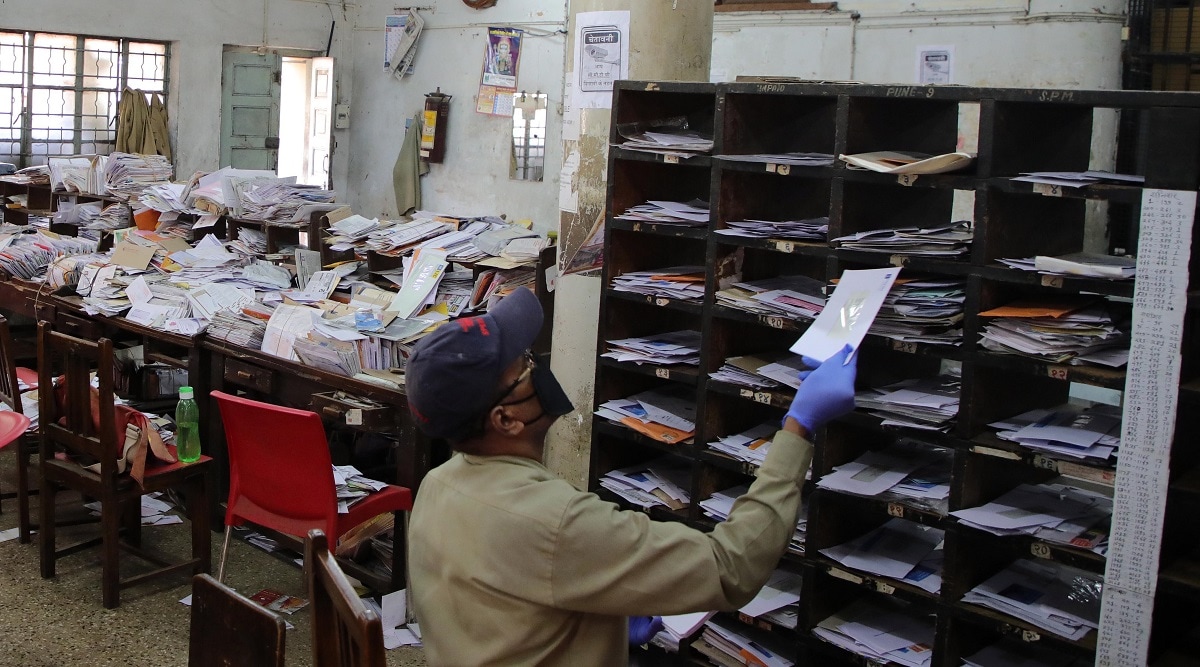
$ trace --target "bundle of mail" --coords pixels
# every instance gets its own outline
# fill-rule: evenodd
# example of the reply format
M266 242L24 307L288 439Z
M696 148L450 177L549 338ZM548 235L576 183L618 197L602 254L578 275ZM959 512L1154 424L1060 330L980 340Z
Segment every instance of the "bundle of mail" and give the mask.
M160 155L144 155L114 152L109 155L104 168L104 179L106 194L128 201L137 199L147 187L153 186L169 182L174 174L173 166L168 158Z
M899 502L943 514L947 513L953 455L952 450L905 439L883 450L866 452L851 462L835 466L832 472L821 477L817 487L859 496L874 497L893 502Z
M856 406L882 419L881 426L893 426L944 432L948 431L958 411L961 388L961 380L956 374L947 374L933 378L907 379L881 388L864 390L856 395Z
M687 203L657 200L631 207L614 219L692 227L706 227L709 222L710 214L708 202L696 200Z
M819 550L821 554L850 569L889 578L915 586L930 593L937 594L941 587L944 558L943 542L945 531L899 518L892 518L875 529L840 545Z
M632 362L640 365L644 363L661 366L678 365L698 366L701 337L700 331L690 330L682 330L643 337L638 337L606 341L611 348L600 356L614 359L620 362Z
M686 463L671 457L663 457L649 462L605 473L599 481L601 486L633 504L642 507L663 506L673 510L682 510L690 505L690 495L688 489L690 470Z
M1104 576L1054 562L1023 559L1016 561L967 593L962 599L963 603L980 605L1015 617L1056 635L1078 641L1099 625Z
M353 466L347 465L341 466L333 465L333 473L339 514L348 514L350 507L368 497L371 493L380 491L389 487L387 483L368 478L363 473Z
M97 242L93 240L53 235L40 230L37 234L10 236L4 241L5 245L0 247L0 269L12 276L28 280L37 279L44 274L48 266L58 258L74 255L88 254L96 252Z
M906 667L928 667L931 663L935 629L932 617L897 599L862 598L820 622L813 632L815 636L834 645L878 663L902 665Z
M706 622L715 615L714 611L662 616L663 629L652 638L650 643L673 653L678 653L682 640L692 636L702 628Z
M802 586L802 575L777 568L752 600L738 609L739 614L783 628L794 630L798 626L799 603ZM671 652L678 652L681 641L697 632L715 615L716 611L708 611L662 617L663 629L650 642ZM760 645L759 650L766 650Z
M252 220L299 224L306 221L297 215L302 207L314 204L327 204L333 202L337 192L312 185L296 184L293 178L281 178L270 181L264 179L232 180L233 188L237 198L230 207L235 217Z
M804 275L786 275L757 280L736 282L715 294L716 302L721 305L760 315L786 317L792 319L814 319L823 309L826 302L824 282Z
M509 223L495 216L463 218L417 211L410 221L383 221L335 211L328 214L331 224L324 244L334 251L351 251L363 258L369 250L391 257L402 257L427 248L443 250L451 262L480 262L488 266L505 269L535 262L549 240L521 225Z
M774 437L780 426L777 420L772 419L737 434L720 437L717 441L708 443L710 449L757 466L762 464L769 450Z
M1063 483L1022 484L999 497L981 506L951 512L964 525L998 535L1029 535L1048 542L1072 546L1102 554L1107 552L1108 534L1113 505L1112 498L1103 494Z
M973 238L973 227L969 221L959 221L932 228L907 227L869 230L832 239L834 247L842 249L866 252L935 257L958 257L968 254Z
M733 236L755 238L769 238L824 241L828 234L828 216L810 219L782 221L751 220L729 221L726 228L715 230L716 235Z
M1065 297L1015 301L1004 306L981 312L980 317L989 318L981 333L980 344L984 349L998 353L1019 355L1053 363L1087 364L1120 367L1128 362L1129 344L1128 327L1119 325L1114 319L1112 308L1101 299L1084 296Z
M1029 449L1055 456L1062 456L1077 459L1106 460L1116 452L1120 444L1122 421L1120 408L1102 404L1088 406L1067 403L1048 409L1034 409L1010 418L990 423L991 427L998 429L997 436L1005 440L1016 442Z
M749 154L719 155L717 159L729 161L763 163L794 166L825 167L832 165L835 158L833 154L814 152L789 152L791 153L767 154Z
M5 177L6 181L24 185L46 186L50 185L51 179L49 165L35 165L17 170L15 174Z
M962 323L966 288L965 280L949 279L898 279L889 292L867 333L904 342L959 345L962 341Z
M986 647L971 655L962 658L964 667L1023 667L1027 666L1048 667L1087 667L1093 664L1091 659L1068 652L1041 642L1030 642L1022 641L1013 636L1008 636L997 643Z
M693 649L709 657L712 662L719 665L745 665L750 664L762 667L791 667L795 664L796 644L787 640L783 633L769 631L747 625L709 620L705 625L701 637L691 645Z
M672 299L698 302L703 299L705 280L705 266L676 266L657 269L624 273L613 278L611 287L614 291L627 292Z
M737 499L749 492L750 484L745 484L715 492L707 499L699 503L705 515L714 520L719 522L727 520ZM808 503L805 503L802 508L788 548L793 553L804 556L807 524Z
M625 140L617 146L625 149L683 158L710 152L714 144L711 137L706 137L689 127L688 119L682 115L643 123L634 123L618 124L617 133Z
M694 398L684 385L662 389L645 391L626 398L607 401L599 406L595 414L606 419L622 424L631 429L655 440L669 444L690 442L695 433L696 406Z
M1040 255L1028 258L1002 258L997 261L1011 268L1051 275L1064 275L1101 278L1116 280L1132 279L1136 273L1136 258L1125 257L1085 252L1078 252L1054 256L1044 256Z
M78 227L77 236L99 241L102 231L129 228L132 223L128 207L119 203L105 204L101 202L88 202L61 209L54 213L54 222Z
M750 355L745 355L727 358L721 368L708 375L711 379L756 389L777 387L782 384L795 389L799 388L801 381L799 375L800 371L811 370L803 362L801 356L785 351Z
M1063 187L1079 188L1098 183L1126 185L1137 185L1145 182L1144 176L1123 174L1097 170L1079 171L1046 172L1021 172L1020 176L1011 178L1010 180L1024 182L1038 183Z

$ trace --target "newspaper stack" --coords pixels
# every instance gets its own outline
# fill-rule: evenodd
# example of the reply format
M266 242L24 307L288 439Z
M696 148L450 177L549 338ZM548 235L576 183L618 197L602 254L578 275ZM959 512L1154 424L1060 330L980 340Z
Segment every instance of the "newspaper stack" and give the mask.
M980 344L984 349L998 353L1020 355L1052 363L1093 364L1119 368L1128 362L1129 335L1117 325L1109 308L1094 298L1083 296L1033 301L1020 301L979 313L981 318L989 318L981 334Z
M958 221L950 224L931 228L910 227L870 230L836 238L831 240L836 248L868 252L919 256L956 257L967 254L973 239L973 228L969 221Z
M756 154L722 155L716 157L721 160L730 161L781 164L796 166L821 167L832 166L835 158L833 154L814 152L792 152L777 154Z
M103 173L106 189L110 195L126 200L137 199L147 187L168 183L174 174L173 167L169 159L160 155L140 155L117 152L109 154Z
M687 203L668 201L651 201L629 208L615 219L647 222L652 223L696 227L703 227L708 226L710 215L708 202L694 200Z
M963 603L980 605L1018 618L1056 635L1078 641L1099 625L1104 576L1054 562L1022 559L1017 561L968 592L962 599Z
M701 336L700 331L690 330L677 331L649 336L607 341L611 349L600 356L607 358L611 358L621 362L632 362L640 365L644 363L655 365L699 365L699 355Z
M1050 409L1034 409L1007 419L989 423L991 427L999 429L997 436L1005 440L1016 442L1029 449L1057 456L1064 456L1077 459L1091 459L1106 460L1115 453L1120 443L1122 421L1120 408L1101 404L1087 406L1064 404Z
M650 462L608 472L599 481L602 486L631 503L642 507L663 506L673 510L680 510L690 506L690 496L688 489L690 470L687 464L671 457L663 457Z
M770 448L772 441L780 426L778 420L770 420L737 434L720 437L717 441L708 443L710 449L757 466L762 464Z
M909 379L878 389L870 389L856 395L856 406L882 418L881 426L894 426L941 432L947 432L958 411L961 383L960 378L954 375L943 375L935 378L919 379Z
M944 530L925 526L898 518L892 518L878 528L838 546L822 549L820 553L848 568L909 583L931 593L937 594L941 587L944 552L941 548L944 537Z
M818 487L848 494L901 502L944 514L948 511L948 503L953 453L949 449L931 446L911 440L902 440L882 451L868 451L851 462L834 467L833 472L822 477L817 483Z
M1107 551L1107 538L1113 505L1112 498L1096 492L1060 483L1047 483L1038 485L1022 484L994 500L978 507L962 509L951 513L964 525L997 535L1029 535L1052 543L1069 545L1103 554Z
M942 344L959 345L962 341L962 330L960 325L963 319L966 284L964 280L931 279L906 281L897 280L880 309L868 333L899 341L929 344Z
M701 638L692 644L692 648L709 657L714 664L725 665L733 664L740 665L750 664L771 667L792 667L795 663L796 645L785 638L782 633L768 631L748 625L736 625L709 620L705 625Z
M773 238L807 240L825 240L828 233L828 216L804 220L780 221L748 220L727 222L727 228L715 230L715 233L722 235L756 238Z
M711 379L754 388L782 384L798 390L801 381L799 375L800 371L811 370L804 363L801 356L785 351L752 355L746 355L728 358L719 370L709 375Z
M655 440L666 443L690 442L695 432L696 407L694 396L682 385L663 389L646 391L627 398L607 401L596 410L595 414L625 426Z
M358 502L368 497L370 493L380 491L389 487L387 483L368 478L353 466L347 465L343 466L333 465L333 473L338 503L338 514L349 514L349 508Z
M755 314L793 318L814 319L822 310L826 301L824 282L804 275L788 275L751 281L737 282L728 288L718 291L715 295L718 304Z
M932 618L897 600L885 605L885 601L874 598L863 598L820 622L813 632L818 638L875 662L902 665L906 667L928 667L931 663L935 629Z
M700 301L704 296L705 266L676 266L665 268L625 273L614 278L611 285L614 291L628 292L689 301Z

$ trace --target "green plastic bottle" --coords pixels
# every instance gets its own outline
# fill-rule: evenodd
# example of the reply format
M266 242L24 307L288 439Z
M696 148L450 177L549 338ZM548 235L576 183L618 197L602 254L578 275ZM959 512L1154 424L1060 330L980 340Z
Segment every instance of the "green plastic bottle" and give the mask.
M177 404L175 413L176 429L175 443L179 460L183 462L193 462L199 460L201 453L198 428L199 417L197 404L194 399L194 393L192 387L184 386L179 388L179 400Z

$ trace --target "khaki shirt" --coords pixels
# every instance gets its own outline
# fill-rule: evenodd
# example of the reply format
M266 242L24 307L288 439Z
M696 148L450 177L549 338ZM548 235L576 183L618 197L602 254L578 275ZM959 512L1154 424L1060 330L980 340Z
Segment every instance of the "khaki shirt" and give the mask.
M729 518L708 534L676 522L655 522L642 512L624 511L592 494L579 491L533 460L508 456L485 457L458 454L424 478L414 505L408 538L411 597L430 665L618 665L627 663L627 616L737 609L753 598L772 572L793 533L799 513L801 489L813 453L810 442L780 430L749 492L736 502Z

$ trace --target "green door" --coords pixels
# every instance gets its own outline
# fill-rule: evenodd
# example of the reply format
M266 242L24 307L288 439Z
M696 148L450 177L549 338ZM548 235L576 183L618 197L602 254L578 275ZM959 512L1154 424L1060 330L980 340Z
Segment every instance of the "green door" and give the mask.
M225 52L223 58L222 85L222 103L221 166L231 166L235 168L272 170L276 169L279 140L280 81L282 58L274 54L261 55L242 52Z

